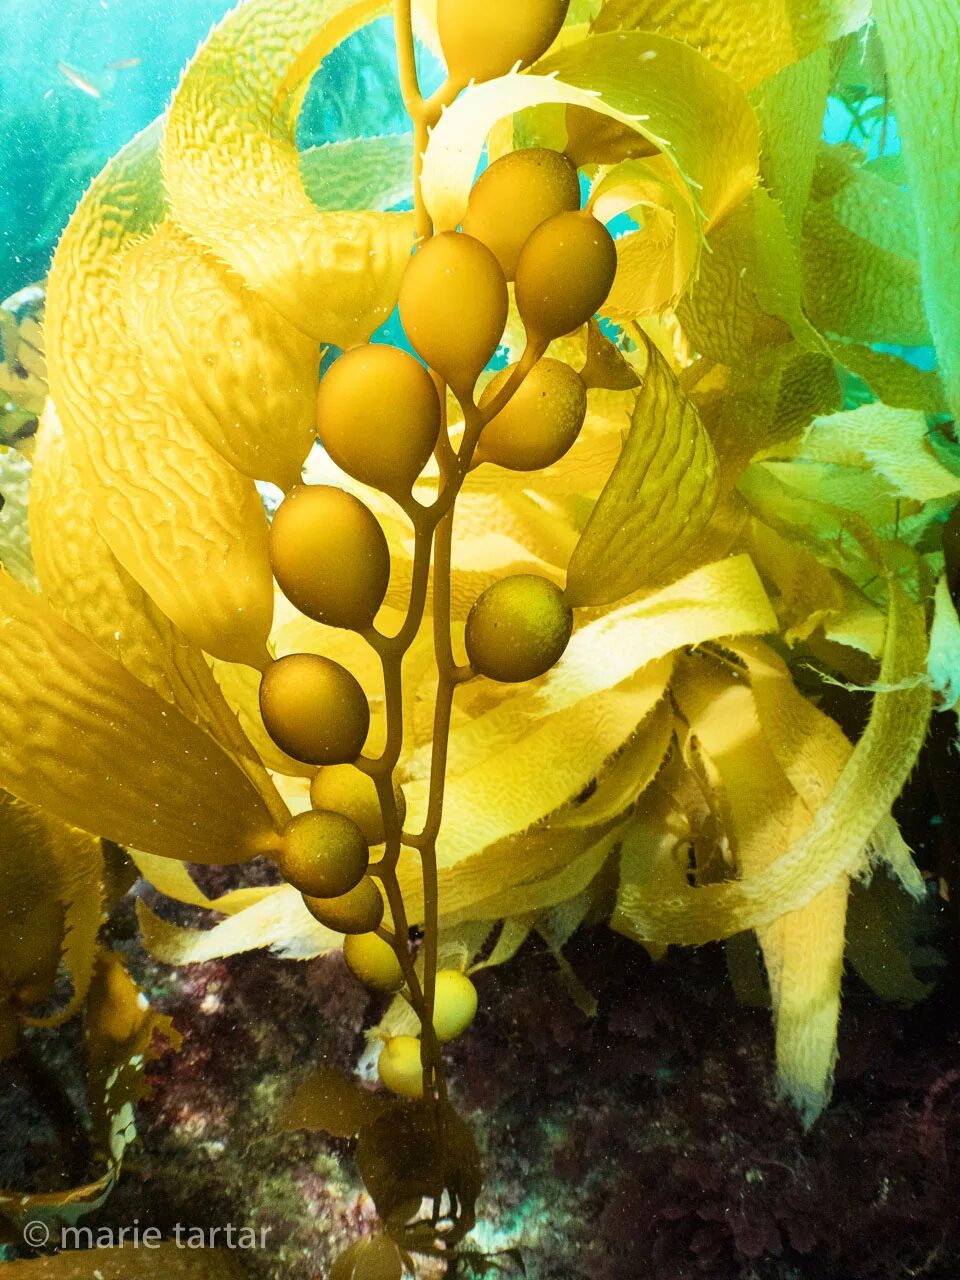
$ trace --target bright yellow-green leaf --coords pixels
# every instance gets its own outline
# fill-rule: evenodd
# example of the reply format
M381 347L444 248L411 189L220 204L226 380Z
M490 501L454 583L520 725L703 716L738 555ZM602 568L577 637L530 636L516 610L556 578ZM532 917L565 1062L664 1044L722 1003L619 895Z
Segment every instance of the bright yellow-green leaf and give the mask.
M183 860L231 864L251 857L273 838L273 820L259 795L231 759L209 737L37 597L0 574L0 617L7 655L0 671L0 784L23 800L42 807L73 825L115 841Z
M321 210L388 210L404 201L413 199L413 134L405 133L330 143L308 149L299 154L300 171L305 191L315 206Z
M916 212L924 305L941 366L947 400L954 417L960 417L960 201L956 200L960 181L960 102L956 90L956 70L960 56L960 27L955 4L938 0L876 0L874 7L892 90L893 105L903 142L904 161Z
M98 529L120 563L182 631L203 648L219 657L261 665L274 602L266 547L267 525L254 483L240 475L202 439L165 392L145 372L144 354L121 314L118 281L124 246L153 230L164 208L154 126L114 157L90 187L59 242L49 280L46 330L52 394L66 435L72 461L93 504Z
M822 128L830 77L830 57L826 48L820 48L798 62L784 67L775 75L759 84L750 96L759 117L761 141L761 172L766 188L782 207L787 230L794 242L799 240L803 214L810 192Z
M606 0L595 26L603 31L634 27L655 30L691 43L749 88L821 46L861 27L870 18L870 0L740 0L733 6L725 0Z
M610 603L663 576L706 526L719 498L720 476L713 447L697 412L659 352L651 344L649 361L620 458L592 513L571 558L567 576L566 596L572 605Z
M926 418L921 411L891 408L878 402L861 406L857 409L816 418L802 440L802 456L815 461L841 465L870 467L887 480L893 493L920 501L951 497L960 493L960 478L941 464L930 444Z
M279 312L314 340L348 346L365 340L393 309L413 238L413 215L364 212L322 212L311 202L301 179L295 134L296 120L309 79L325 55L350 33L388 9L383 0L252 0L229 14L207 40L180 82L169 112L163 141L164 173L174 218L188 235L212 251Z
M843 226L826 201L811 204L804 220L803 266L805 303L812 323L823 332L865 342L880 341L920 346L930 340L921 298L919 268L914 260L879 247Z
M742 89L728 74L682 41L638 31L595 36L561 50L535 65L538 75L557 74L560 80L583 89L599 92L603 101L627 115L643 114L646 118L641 132L665 148L684 176L695 184L694 197L709 227L737 205L754 184L759 165L757 120Z

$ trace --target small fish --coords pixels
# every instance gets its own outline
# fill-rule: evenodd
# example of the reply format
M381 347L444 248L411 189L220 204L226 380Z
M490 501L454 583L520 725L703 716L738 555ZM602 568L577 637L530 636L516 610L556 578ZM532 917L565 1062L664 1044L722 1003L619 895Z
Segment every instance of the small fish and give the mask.
M107 69L116 71L123 70L132 69L140 65L142 60L140 57L129 57L109 63Z
M60 60L57 64L57 70L67 82L82 92L97 100L102 100L102 91L88 74Z

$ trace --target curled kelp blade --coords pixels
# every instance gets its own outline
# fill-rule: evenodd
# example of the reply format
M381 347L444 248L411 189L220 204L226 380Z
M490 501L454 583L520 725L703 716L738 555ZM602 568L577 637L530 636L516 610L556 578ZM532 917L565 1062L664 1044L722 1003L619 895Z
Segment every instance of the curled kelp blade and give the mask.
M126 319L140 343L148 375L163 388L205 440L238 471L249 478L273 483L285 491L300 480L301 468L316 436L315 403L320 358L318 344L290 324L264 297L167 219L151 235L131 246L124 255L120 278L121 301Z
M169 111L163 141L164 172L174 218L187 235L208 248L293 324L317 341L346 346L365 340L393 309L414 237L411 214L319 211L305 191L295 139L296 118L308 81L323 57L351 32L389 9L384 0L247 0L217 26L184 75Z
M661 311L678 299L689 280L699 255L700 237L692 196L676 169L664 155L648 161L629 160L615 167L591 190L591 209L603 223L624 212L640 224L638 229L616 237L617 275L603 308L604 314L617 322Z
M532 72L507 76L469 88L438 122L424 156L423 185L424 200L438 228L454 228L461 220L484 142L497 120L526 108L554 102L586 108L630 128L663 150L678 168L702 218L710 225L747 194L758 170L758 144L756 118L741 88L723 72L689 47L653 34L632 32L626 35L594 36L564 48L537 64Z
M241 769L210 737L69 624L45 602L0 573L0 614L7 654L0 678L0 784L17 796L86 831L170 857L207 863L232 863L246 860L274 840L274 819Z
M279 958L306 960L342 947L343 936L319 924L307 910L300 893L287 884L266 890L263 897L206 929L181 928L163 919L140 900L137 904L137 914L144 946L154 956L165 963L176 965L195 963L267 947Z
M165 214L155 126L150 128L111 160L84 197L59 243L49 280L46 334L51 390L65 432L72 461L93 504L98 529L118 560L174 623L199 646L219 657L261 665L273 607L273 589L266 549L267 525L254 482L240 475L200 435L149 373L140 344L124 318L119 287L123 252L131 242L152 231Z
M655 941L697 944L726 937L747 928L764 928L786 912L799 910L841 875L854 873L862 866L864 855L915 763L929 720L931 697L923 678L927 649L924 613L892 580L889 584L889 610L879 684L883 691L875 694L870 719L828 798L819 808L810 827L768 869L741 881L695 887L677 887L666 897L650 884L621 883L617 915L635 936Z
M739 675L715 660L686 658L680 661L671 689L677 705L695 737L698 749L716 770L719 806L739 873L747 878L771 865L809 825L843 766L822 754L819 794L804 794L793 785L771 748L753 689ZM816 1117L828 1098L835 1056L849 879L844 874L798 911L787 913L757 933L771 992L780 1085L808 1121ZM793 692L792 683L782 694L788 699Z

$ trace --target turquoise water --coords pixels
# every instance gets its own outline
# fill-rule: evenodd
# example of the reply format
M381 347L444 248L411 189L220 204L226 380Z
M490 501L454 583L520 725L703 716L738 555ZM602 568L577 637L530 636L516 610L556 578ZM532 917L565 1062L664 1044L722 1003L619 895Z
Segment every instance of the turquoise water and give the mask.
M45 275L56 240L88 182L115 151L163 110L185 65L211 26L233 6L223 0L0 0L0 263L0 299ZM299 133L302 146L409 129L397 82L391 20L383 18L347 41L326 60L307 95ZM832 96L824 118L824 138L831 143L851 142L865 149L870 159L898 154L900 147L896 119L878 109L879 99L864 98L855 115L847 104ZM894 349L923 368L933 367L932 349ZM429 92L441 78L436 64L423 67L423 84ZM395 318L376 336L403 343Z
M0 299L45 274L57 238L84 189L109 156L164 109L186 63L213 24L233 6L222 0L0 0L0 251ZM405 130L408 126L396 81L392 26L385 18L351 39L326 60L308 95L301 124L303 145ZM428 68L427 83L438 74Z

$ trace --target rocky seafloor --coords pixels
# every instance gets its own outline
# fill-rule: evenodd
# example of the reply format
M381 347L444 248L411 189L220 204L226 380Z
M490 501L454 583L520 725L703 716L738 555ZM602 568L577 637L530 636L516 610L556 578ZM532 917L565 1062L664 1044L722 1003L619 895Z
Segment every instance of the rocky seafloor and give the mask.
M480 1012L473 1027L449 1052L452 1096L481 1145L486 1177L478 1228L457 1265L429 1264L423 1275L475 1277L524 1273L535 1280L957 1280L960 1263L960 1002L947 930L934 993L912 1009L884 1003L853 977L847 979L833 1101L809 1133L775 1093L769 1012L737 1003L720 946L673 953L656 964L636 945L599 927L577 937L566 950L575 973L599 1001L594 1020L580 1012L547 948L530 942L506 968L479 972ZM255 953L174 971L147 958L136 943L129 900L115 922L114 936L153 1003L173 1017L184 1043L151 1066L153 1095L138 1108L139 1141L129 1150L120 1184L104 1207L84 1220L92 1228L140 1224L172 1234L176 1226L267 1228L266 1246L236 1255L254 1280L307 1280L324 1276L340 1247L373 1225L374 1212L357 1174L350 1143L310 1132L276 1134L276 1117L310 1067L320 1062L349 1067L363 1054L364 1032L382 1007L352 980L339 955L300 963ZM51 1130L11 1077L0 1076L0 1123L4 1136L0 1185L35 1183L51 1165ZM36 1039L37 1054L52 1053L50 1036ZM69 1055L69 1038L62 1035L53 1054Z

